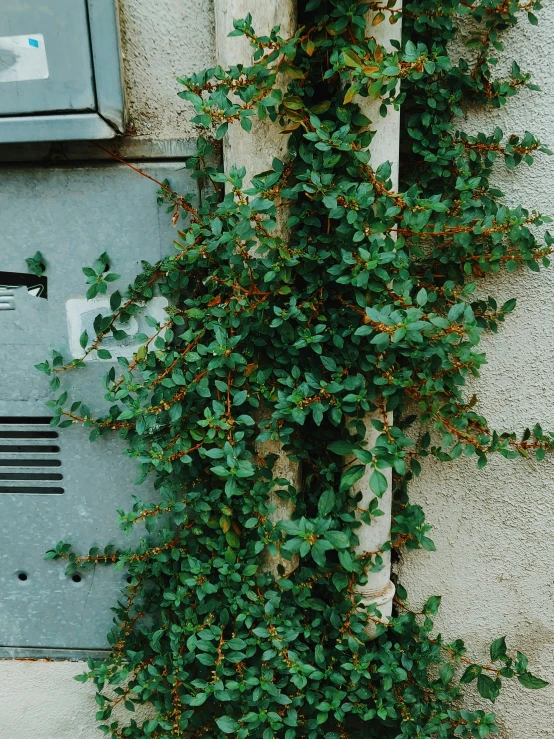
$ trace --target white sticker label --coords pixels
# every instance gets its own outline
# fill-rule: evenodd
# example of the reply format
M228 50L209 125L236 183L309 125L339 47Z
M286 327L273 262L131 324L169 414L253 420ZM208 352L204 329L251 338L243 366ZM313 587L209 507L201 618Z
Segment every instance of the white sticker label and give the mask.
M42 34L31 34L27 35L7 36L0 37L0 83L47 79L49 74L44 38Z
M165 310L168 304L166 297L153 297L145 306L142 312L131 318L128 323L116 323L115 328L126 333L127 337L119 341L110 333L102 341L100 348L107 349L112 355L112 361L116 361L117 357L132 358L134 354L142 344L144 335L152 337L157 331L145 321L145 316L149 316L161 324L167 322L168 316ZM99 314L105 316L111 313L109 299L105 298L97 298L90 300L79 298L73 298L66 301L66 312L68 321L70 350L73 357L77 358L82 356L84 352L80 344L80 337L86 330L89 344L95 339L94 320ZM93 351L86 357L87 361L99 360L97 352ZM163 339L165 328L159 334Z

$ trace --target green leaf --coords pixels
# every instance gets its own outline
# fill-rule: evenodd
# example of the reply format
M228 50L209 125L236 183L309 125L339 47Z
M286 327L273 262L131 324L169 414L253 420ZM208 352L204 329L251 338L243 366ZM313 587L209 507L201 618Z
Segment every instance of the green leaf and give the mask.
M441 668L439 672L439 676L443 684L446 685L451 681L454 675L454 668L451 663L445 663Z
M428 296L425 288L421 288L416 297L416 301L418 305L423 306L426 304Z
M423 613L430 615L436 615L439 609L441 601L441 596L431 596L427 601L423 607Z
M418 537L418 541L423 548L428 551L433 551L431 552L437 551L433 540L426 536L422 535Z
M237 721L229 716L221 716L216 719L216 723L221 730L225 733L235 733L239 729L239 725Z
M205 666L211 667L215 664L215 660L213 656L205 653L195 654L195 659L199 662Z
M500 693L500 680L498 679L494 680L485 674L480 674L477 679L477 688L480 695L484 698L494 702Z
M388 483L386 477L379 470L374 470L370 477L369 485L372 491L376 496L380 498L386 492L388 487Z
M158 727L159 723L157 719L151 719L147 721L146 721L143 726L144 731L147 736L151 736L154 730Z
M354 53L351 49L347 49L349 50L344 51L343 54L344 63L346 66L355 68L357 67L361 67L363 63L362 62L358 55Z
M342 476L340 482L340 490L343 491L347 490L364 475L365 471L365 465L354 465L349 467L346 471Z
M243 390L241 390L234 395L233 400L233 405L238 406L242 405L246 400L247 398L247 391Z
M110 295L110 307L114 312L118 309L121 304L121 294L117 289L115 292Z
M479 665L473 664L468 666L462 675L460 679L460 683L465 684L469 683L479 676L482 671L482 667Z
M506 656L507 652L506 641L504 636L493 641L490 647L490 653L491 661L496 662L494 661L503 660Z
M240 548L240 539L238 535L232 530L228 530L225 534L226 540L230 547L234 549Z
M535 676L528 672L524 672L523 674L518 675L518 680L525 688L534 690L543 688L549 685L549 683Z
M330 544L337 550L346 549L350 547L350 540L348 536L342 532L333 530L325 532L325 537Z
M328 515L333 509L335 505L335 495L334 491L330 487L324 491L320 497L318 504L318 512L320 516L324 517Z
M224 122L217 128L216 133L216 139L223 139L226 134L228 130L228 123Z
M361 88L359 84L352 84L348 89L345 94L343 100L343 104L347 104L353 101L354 98Z
M99 291L98 287L98 283L95 283L90 286L86 293L86 296L87 300L91 300L96 297Z
M208 697L206 693L199 693L196 695L190 700L189 705L194 707L203 705L206 701Z
M320 539L315 542L311 548L311 555L316 564L320 567L326 567L326 551L333 548L331 543L322 539Z
M44 262L44 258L40 251L37 251L33 257L27 258L25 260L26 263L30 272L35 275L40 276L44 274L46 270Z
M353 446L351 442L340 440L329 443L327 446L327 449L339 455L344 456L353 452Z

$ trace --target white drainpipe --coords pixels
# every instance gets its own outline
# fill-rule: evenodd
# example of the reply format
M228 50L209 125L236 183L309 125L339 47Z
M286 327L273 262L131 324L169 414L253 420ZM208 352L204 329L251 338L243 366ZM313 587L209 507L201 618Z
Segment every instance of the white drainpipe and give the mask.
M242 37L227 38L233 28L232 21L252 14L253 26L259 35L267 34L272 27L279 25L281 37L285 38L293 34L296 27L296 4L294 0L260 0L256 3L251 0L215 0L216 40L218 63L225 68L240 63L251 64L252 50L247 40ZM244 132L238 124L230 126L224 141L224 165L227 172L232 165L247 167L247 181L256 174L269 168L274 157L283 159L286 153L286 136L281 135L277 125L268 121L261 122L256 120L250 133ZM391 161L393 190L398 186L399 113L391 109L385 119L379 116L379 101L372 102L364 98L358 98L362 111L372 120L372 129L377 132L373 140L371 164L375 168L384 161ZM382 471L390 483L378 506L386 514L373 520L371 525L363 523L357 531L360 542L356 554L379 551L390 538L392 496L391 489L391 469ZM368 573L368 584L359 588L364 605L376 604L384 619L391 615L394 586L390 580L390 552L384 552L383 567L378 573ZM276 454L278 458L274 468L274 478L286 478L292 486L299 490L300 482L300 466L288 459L279 442L273 441L260 445L260 455ZM375 13L368 13L367 33L375 38L383 47L390 49L390 39L400 39L401 24L390 25L388 19L373 28L371 24ZM276 507L271 517L273 522L291 518L295 507L273 494L269 502ZM366 510L373 496L369 487L370 469L367 474L355 485L353 491L363 491L359 509ZM265 568L277 575L277 565L282 563L287 573L295 569L298 560L288 561L278 557L266 558ZM371 425L371 416L365 418L367 448L373 447L378 434Z
M398 187L399 158L400 113L389 107L386 119L379 115L380 100L373 101L358 96L357 100L363 113L372 121L371 127L376 133L371 144L371 157L370 164L374 170L381 164L387 161L391 163L392 188L396 191ZM392 485L392 470L380 470L387 477L388 487L379 502L379 508L385 515L372 519L371 525L363 522L357 530L359 544L354 550L359 556L369 552L380 552L384 544L391 540ZM384 621L391 617L395 588L390 579L391 571L391 554L388 550L382 554L383 566L380 572L367 572L367 584L358 588L363 604L367 607L373 604L379 610ZM401 22L389 24L389 12L385 10L386 20L375 26L371 25L376 12L368 12L367 17L366 34L373 37L386 51L392 50L391 39L401 40ZM361 512L368 509L371 501L375 497L369 487L369 479L373 470L368 467L364 476L353 487L354 494L361 491L362 497L358 505ZM368 450L374 447L379 433L371 424L372 417L382 421L382 416L368 414L363 421L366 429L365 438ZM368 635L375 637L376 622L368 628ZM392 424L392 414L388 414L387 422ZM401 7L401 0L397 0L396 8Z
M241 36L228 38L228 33L233 30L233 20L245 18L249 12L252 16L252 25L258 35L267 35L274 26L279 25L281 38L292 36L296 28L296 1L289 0L215 0L216 41L217 61L224 69L242 63L249 66L252 62L252 48L248 40ZM237 122L230 126L223 145L225 172L233 166L246 168L245 183L249 183L252 177L272 167L272 161L275 157L282 160L286 157L288 137L280 133L279 124L255 119L250 133L246 133ZM282 444L276 440L258 444L259 456L278 455L273 470L274 479L284 478L298 491L300 484L300 465L290 460L283 450ZM290 501L283 500L274 492L268 501L275 509L270 518L273 523L291 518L295 507ZM298 566L298 555L287 561L280 556L272 557L266 552L263 563L264 569L278 576L277 565L282 565L287 575ZM278 229L283 237L285 232L282 226Z

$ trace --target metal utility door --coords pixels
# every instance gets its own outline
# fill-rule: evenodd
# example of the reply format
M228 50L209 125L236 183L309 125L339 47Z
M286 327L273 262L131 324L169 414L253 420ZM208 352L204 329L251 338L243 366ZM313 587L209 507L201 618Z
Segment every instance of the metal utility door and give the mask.
M99 649L107 646L106 635L112 623L111 609L126 584L125 573L101 566L83 573L81 580L65 576L63 563L43 560L44 553L60 540L73 541L77 550L86 553L90 547L115 543L125 546L125 537L118 528L116 508L131 508L136 470L135 462L122 455L123 446L116 437L89 443L87 432L78 426L62 431L48 426L48 378L33 367L48 357L53 347L71 357L71 336L103 309L101 305L83 300L86 288L82 270L106 250L111 259L111 270L123 276L113 285L123 291L139 270L143 258L153 264L164 253L172 253L175 233L164 210L156 204L156 185L122 164L100 163L49 167L25 166L0 166L0 270L4 284L0 296L0 646L32 648ZM63 381L71 397L84 398L94 413L104 408L101 378L111 365L107 360L90 361L86 369L64 373ZM149 163L142 168L162 182L167 177L178 192L188 192L194 187L182 163ZM30 276L24 259L39 250L47 261L46 283ZM111 347L114 356L132 353L132 346ZM163 298L151 310L163 313ZM143 331L141 318L131 333Z
M86 0L2 0L0 12L0 115L20 115L72 111L91 111L96 107L91 50Z

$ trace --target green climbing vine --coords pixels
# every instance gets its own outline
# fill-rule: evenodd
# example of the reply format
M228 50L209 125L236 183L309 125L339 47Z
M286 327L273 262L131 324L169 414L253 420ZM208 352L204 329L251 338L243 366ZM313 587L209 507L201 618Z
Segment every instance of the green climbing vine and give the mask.
M257 36L249 17L236 21L234 35L246 35L255 51L252 66L210 69L182 80L182 97L195 107L194 123L206 129L188 166L203 188L202 204L160 182L160 195L179 230L173 254L154 265L145 264L132 286L110 292L111 315L97 317L94 337L82 336L83 357L69 360L57 352L39 367L62 394L50 403L56 425L85 424L92 439L116 431L158 494L154 503L136 498L130 511L120 511L122 529L144 528L137 547L96 549L80 557L63 541L46 557L68 559L68 571L111 564L128 569L129 586L116 608L108 658L90 661L86 678L97 685L98 720L111 738L246 737L483 738L498 731L493 713L460 708L462 686L475 680L480 695L494 701L504 679L517 678L526 689L547 684L530 673L525 655L508 652L504 637L492 642L489 664L472 664L461 641L431 635L440 599L433 595L419 613L412 610L399 583L391 622L382 624L377 608L362 606L357 588L381 565L383 551L354 555L360 521L350 491L369 465L376 503L360 517L367 525L377 517L387 469L394 470L395 497L391 547L434 549L421 508L408 500L409 483L428 454L446 462L468 455L482 468L490 454L543 458L554 438L537 426L518 435L491 430L464 386L486 360L478 348L483 332L494 331L516 304L473 298L478 279L491 273L547 267L553 239L541 228L549 219L534 211L508 206L490 180L495 160L511 168L532 163L535 152L548 152L531 133L511 137L498 130L473 136L463 132L463 105L500 107L523 87L535 89L515 62L507 80L493 74L502 34L526 14L534 25L538 0L412 0L401 13L392 6L343 0L307 0L299 10L299 28L293 37ZM110 359L103 338L127 339L125 324L156 294L168 297L167 321L155 322L132 359L113 357L103 387L111 406L107 416L95 419L81 400L70 400L62 384L68 370L85 371L87 355ZM268 119L289 134L289 155L247 183L244 168L223 173L213 149L231 124L250 131L254 118ZM402 186L393 192L390 164L372 167L372 124L359 109L357 95L381 101L380 115L403 105ZM279 439L289 457L303 466L301 490L271 473L275 455L262 455L260 443ZM373 10L373 24L403 21L403 43L390 53L374 40L364 15ZM106 294L116 278L104 253L94 266L85 268L89 297ZM275 491L295 509L291 520L273 524ZM470 29L466 54L451 56L450 45L461 28ZM370 413L379 436L373 448L365 446L363 417ZM274 575L263 562L279 550L290 566ZM279 209L287 220L287 237L275 226ZM137 720L131 712L147 703L153 711Z

